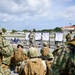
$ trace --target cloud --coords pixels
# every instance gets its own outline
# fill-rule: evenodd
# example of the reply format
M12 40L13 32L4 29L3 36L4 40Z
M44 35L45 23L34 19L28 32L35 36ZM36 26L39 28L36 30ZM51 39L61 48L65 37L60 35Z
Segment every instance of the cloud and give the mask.
M0 19L1 17L3 21L12 21L10 20L16 21L21 19L22 20L30 18L34 18L32 17L36 18L38 16L46 16L47 14L47 13L51 7L51 1L53 0L0 0Z
M12 22L19 21L23 20L23 19L15 15L12 15L4 13L0 13L0 21L7 22Z
M0 21L7 22L15 22L29 20L37 20L35 21L44 19L49 20L51 20L62 19L60 18L64 19L68 19L66 20L71 19L75 19L74 17L75 13L75 6L73 6L65 7L64 9L63 5L65 2L69 2L73 0L60 0L62 1L58 0L0 0ZM58 8L57 5L56 6L57 2L60 3L61 1L61 6L58 4ZM53 4L54 2L55 4Z
M56 0L54 1L63 2L70 2L74 0Z
M68 8L67 7L66 14L68 17L67 19L70 18L68 19L75 20L75 6L72 6Z
M25 9L23 5L20 5L16 3L12 0L13 1L7 0L3 0L1 1L0 2L0 12L4 13L13 14L23 13L26 8Z
M58 12L57 15L58 17L63 19L66 20L75 20L75 6L71 6L66 8L65 9Z
M22 14L20 13L24 14L22 13L27 13L31 11L33 12L38 11L41 9L43 10L44 8L45 10L48 9L51 4L50 5L50 0L3 0L1 1L0 2L0 12L4 13L15 14Z

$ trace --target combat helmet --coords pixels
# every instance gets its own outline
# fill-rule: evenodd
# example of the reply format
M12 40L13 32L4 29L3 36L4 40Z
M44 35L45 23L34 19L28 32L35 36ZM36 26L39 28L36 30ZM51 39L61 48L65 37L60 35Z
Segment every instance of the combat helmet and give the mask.
M56 45L56 49L54 50L58 50L60 48L60 44L58 42Z
M48 47L48 43L47 42L43 42L43 46L46 47Z
M50 53L46 56L48 60L52 60L54 57L52 53Z
M39 53L38 54L38 49L34 47L33 47L29 48L29 49L27 54L29 58L30 56L30 58L33 57L38 57Z
M23 47L23 46L20 42L17 46L17 49L20 45L22 49Z
M57 55L56 54L61 48L59 43L57 43L55 48L53 52L52 53L53 55Z

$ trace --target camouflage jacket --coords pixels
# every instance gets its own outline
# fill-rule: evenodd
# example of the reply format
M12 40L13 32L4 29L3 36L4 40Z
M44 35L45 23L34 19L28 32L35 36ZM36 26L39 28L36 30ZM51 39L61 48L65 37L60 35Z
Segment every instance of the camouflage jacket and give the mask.
M35 38L35 37L34 33L30 33L28 37L31 39Z
M13 49L3 36L0 36L0 53L4 56L10 56L12 54L13 50Z

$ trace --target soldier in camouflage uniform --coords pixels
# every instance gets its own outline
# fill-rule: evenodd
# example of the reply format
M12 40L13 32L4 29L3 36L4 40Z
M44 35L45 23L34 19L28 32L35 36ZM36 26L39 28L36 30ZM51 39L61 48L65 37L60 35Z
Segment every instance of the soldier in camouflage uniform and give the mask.
M35 36L32 30L31 31L28 37L29 37L29 47L30 47L34 46Z
M65 70L67 67L68 71L68 75L75 75L75 35L74 37L71 41L67 43L69 51L69 55L67 63L65 67Z
M59 44L57 44L55 50L52 52L54 56L54 60L53 63L56 64L56 62L61 51L61 49Z
M53 75L75 75L75 40L73 39L72 41L68 42L67 43L65 46L66 47L60 48L60 52L57 59L56 64L54 64L52 65L53 71Z
M54 59L52 66L53 71L53 75L59 75L59 71L60 71L62 64L62 60L64 64L66 62L64 61L63 60L65 52L67 55L67 53L64 48L57 45L57 48L53 51ZM66 55L65 54L65 56L66 56Z
M46 75L52 75L52 70L51 66L53 62L54 58L53 54L51 53L50 52L49 46L47 42L43 42L43 48L41 50L41 56L39 57L43 58L41 59L47 62L45 62L47 67L47 71Z
M71 36L69 32L66 36L66 42L70 41L71 40Z
M25 66L24 71L25 71L25 75L45 75L46 74L46 65L45 62L41 58L39 58L39 52L38 52L38 49L36 47L31 47L31 48L30 47L27 54L28 54L29 59L26 61L27 62L26 64L28 64L28 66L27 65ZM29 69L26 71L27 68ZM26 67L27 66L27 67ZM28 72L28 73L27 73Z
M22 50L26 57L27 55L27 51L26 51L21 43L20 42L17 46L18 51L19 50Z
M54 58L54 57L52 53L50 53L50 49L48 43L47 42L43 42L43 46L41 50L40 49L41 56L45 58L45 57L49 56L50 58L50 55L53 60Z
M6 40L2 35L2 30L0 28L0 75L10 75L11 74L9 68L9 62L8 64L9 60L5 58L7 58L12 54L13 50L11 46L10 46Z
M14 58L13 56L14 60L13 62L12 60L12 62L13 65L11 66L15 66L15 68L14 72L17 73L19 72L19 68L22 62L27 59L27 53L22 44L20 42L17 46L17 48L14 52ZM15 61L15 62L14 63L14 61Z
M29 58L32 58L35 57L33 58L37 57L36 58L40 55L37 54L39 54L37 48L33 47L29 48L29 49L27 53L27 54Z

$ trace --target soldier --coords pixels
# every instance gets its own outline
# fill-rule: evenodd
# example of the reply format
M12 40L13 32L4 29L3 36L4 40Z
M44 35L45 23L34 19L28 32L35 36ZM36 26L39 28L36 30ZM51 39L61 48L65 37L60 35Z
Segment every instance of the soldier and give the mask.
M51 58L53 58L53 54L51 53L50 52L49 46L47 42L43 42L43 47L40 52L42 57L44 57L44 58L49 55L50 56L51 54Z
M66 42L70 41L71 40L71 36L69 32L66 36Z
M68 65L64 68L68 68L68 74L71 75L75 75L75 34L73 38L70 42L67 43L69 50L69 55L68 60L66 65Z
M13 49L6 40L5 37L2 36L2 30L0 28L0 75L10 75L11 74L9 68L9 62L11 62L7 59L5 58L7 58L12 54L13 50Z
M61 67L59 74L62 75L75 75L75 40L74 37L71 41L67 42L67 44L65 50L64 56L61 62L60 69Z
M41 56L39 56L43 59L42 60L46 61L47 70L46 75L52 75L52 70L51 66L53 62L54 58L53 54L51 52L50 54L49 46L47 42L44 42L43 44L43 48L41 50Z
M29 47L35 46L34 45L35 36L32 30L31 31L29 35L28 34L29 40Z
M64 56L64 52L65 52L63 48L65 47L60 47L59 43L58 45L57 43L56 48L53 52L54 58L54 60L52 66L53 71L53 75L59 75L59 69L60 71L62 61ZM64 62L64 61L63 60L63 62Z
M38 49L34 47L30 47L32 48L29 48L28 53L27 53L29 57L29 59L25 61L24 72L25 75L45 75L46 71L45 73L46 68L45 70L46 67L45 64L42 60L42 59L37 56L39 56ZM23 75L23 74L24 73L20 74Z
M17 50L22 50L26 58L27 58L27 51L26 51L21 43L20 42L17 46Z
M38 53L39 55L37 48L33 47L29 48L29 49L27 54L29 58L34 58L32 57L36 58L35 57L37 58L39 56Z
M53 74L56 75L75 75L75 39L72 39L72 40L66 43L66 45L61 48L59 48L60 52L58 55L58 57L55 65L54 62L52 66L53 70Z
M59 44L57 44L55 50L52 52L54 56L54 60L53 62L55 65L58 58L59 54L60 56L61 49Z
M15 67L16 65L15 70L14 72L17 73L19 72L19 68L23 61L27 59L27 53L22 44L20 42L17 46L17 48L14 52L15 62ZM13 61L13 63L14 63L14 62Z

